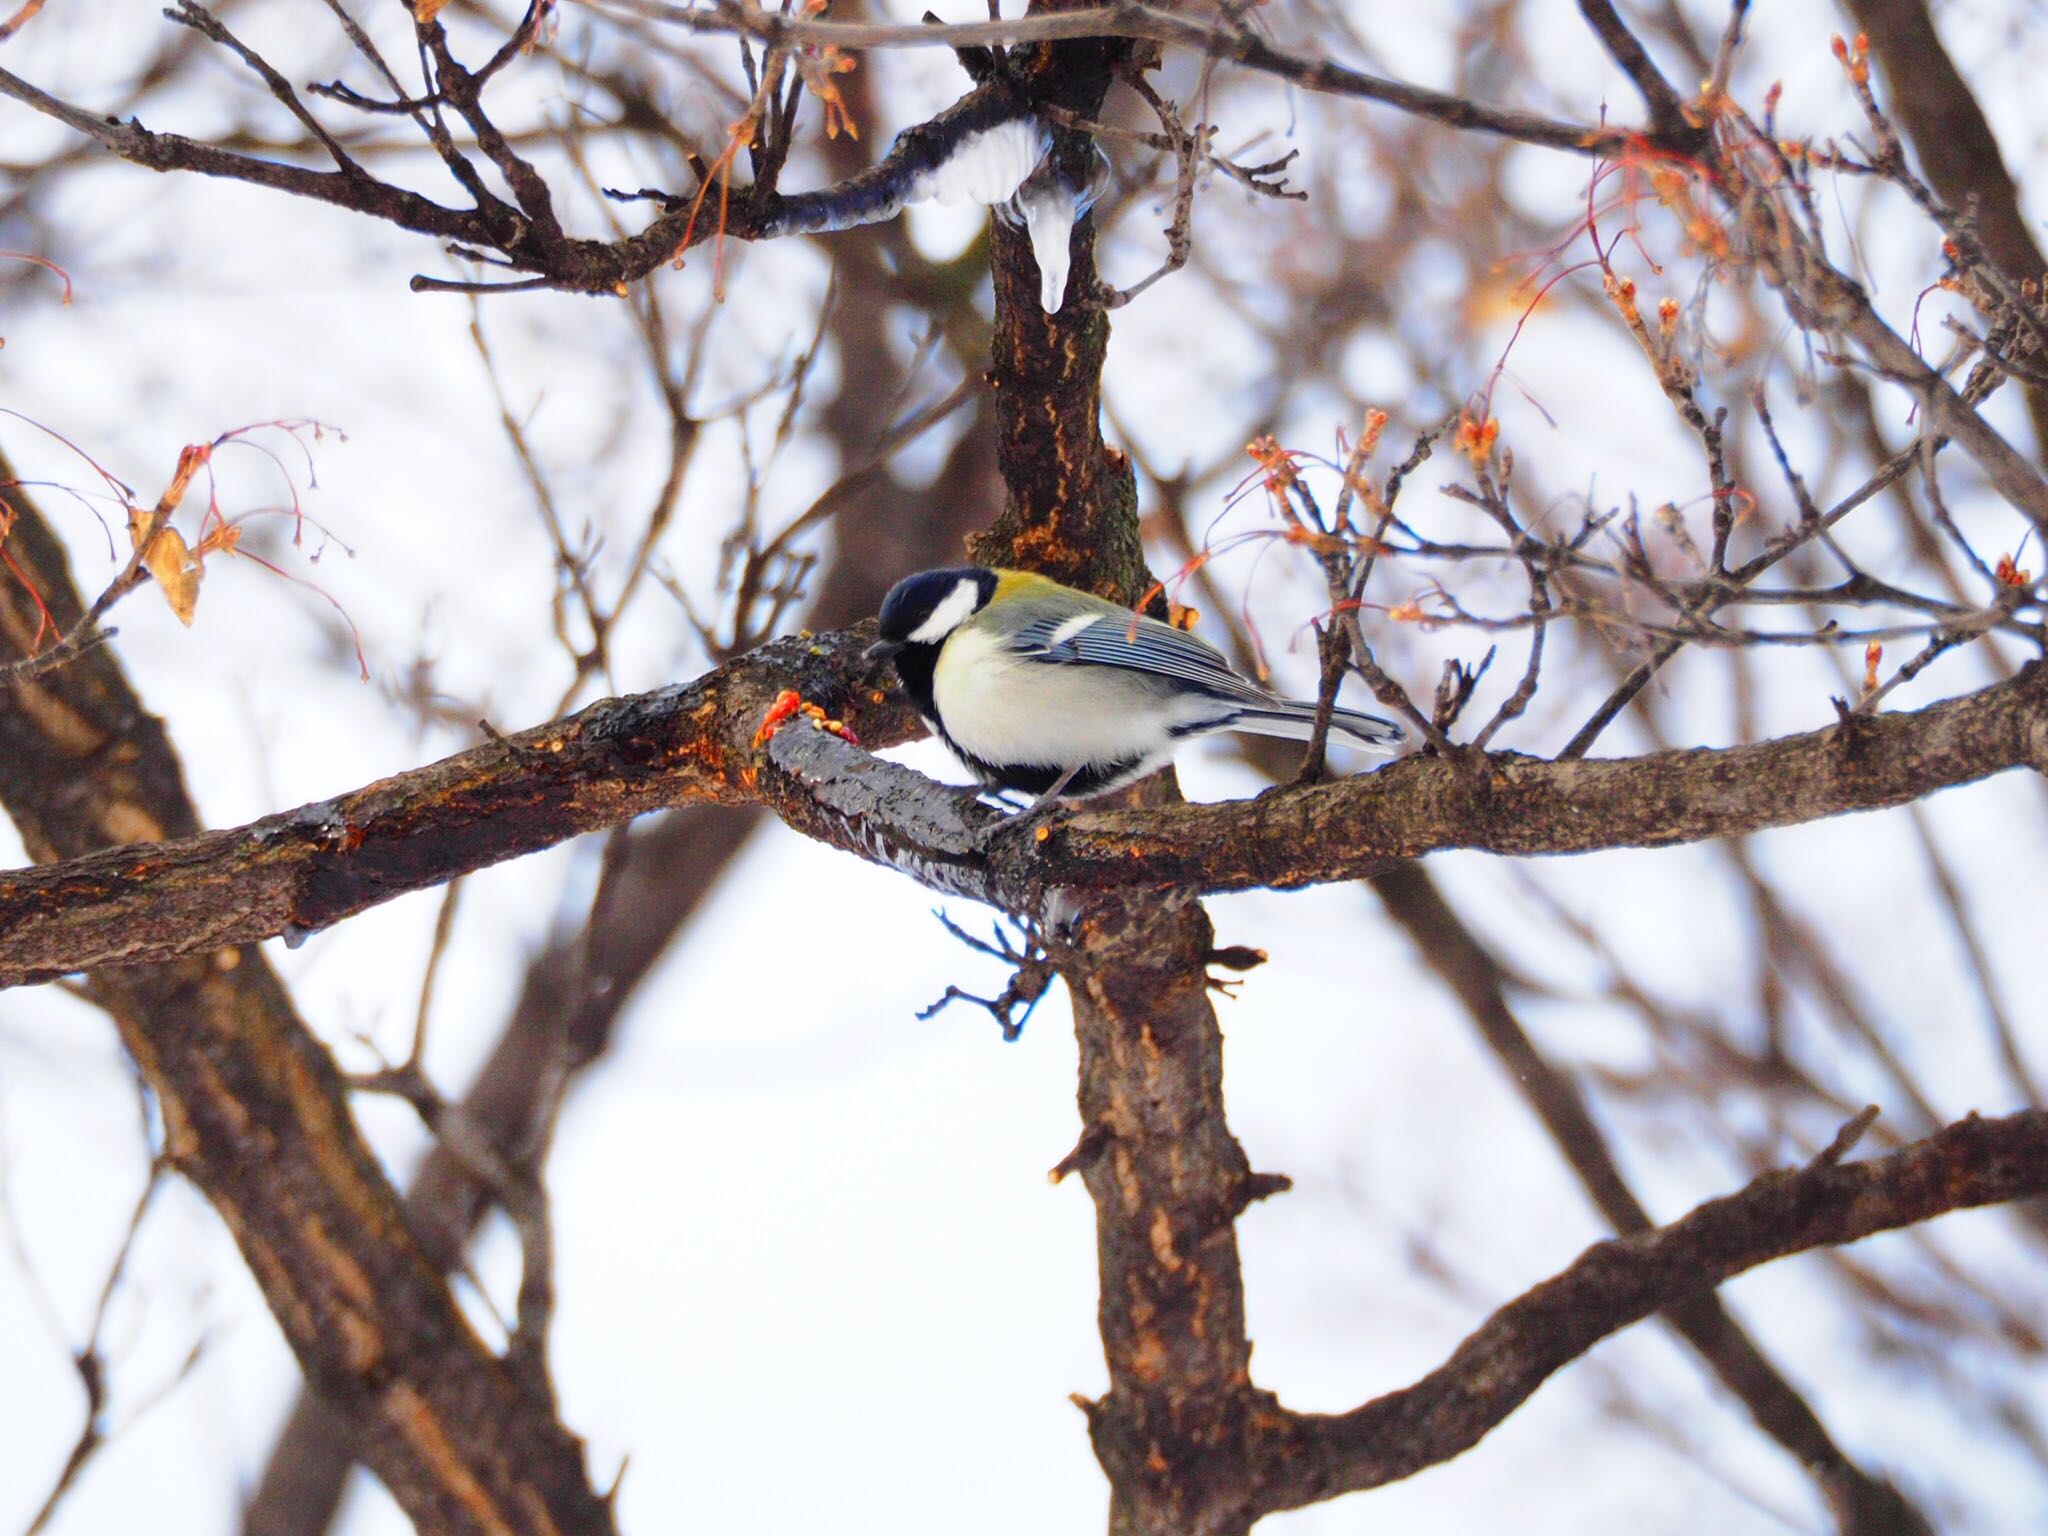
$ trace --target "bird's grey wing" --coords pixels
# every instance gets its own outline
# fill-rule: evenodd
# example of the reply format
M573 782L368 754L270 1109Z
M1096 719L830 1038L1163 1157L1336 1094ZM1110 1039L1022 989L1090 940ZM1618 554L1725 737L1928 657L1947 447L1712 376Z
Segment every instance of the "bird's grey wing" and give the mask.
M1272 696L1235 672L1221 653L1200 638L1161 622L1120 612L1089 616L1071 615L1035 619L1011 635L1005 645L1015 654L1046 664L1089 664L1121 668L1173 679L1219 697L1251 704L1272 703Z

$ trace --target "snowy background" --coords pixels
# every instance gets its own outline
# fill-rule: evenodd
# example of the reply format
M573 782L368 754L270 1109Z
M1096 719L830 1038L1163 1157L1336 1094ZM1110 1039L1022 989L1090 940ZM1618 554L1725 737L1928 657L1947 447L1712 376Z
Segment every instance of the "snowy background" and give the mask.
M1082 1188L1045 1178L1076 1138L1074 1041L1057 991L1012 1046L971 1008L916 1019L950 981L989 991L1000 978L947 937L909 881L765 827L634 1001L611 1053L573 1091L548 1170L560 1245L554 1379L601 1486L623 1465L622 1529L1039 1533L1098 1528L1107 1496L1070 1393L1100 1394L1091 1209ZM552 552L470 335L470 301L407 292L411 273L464 274L426 241L262 191L94 161L51 187L34 210L76 292L27 269L0 292L0 437L24 478L91 492L91 470L35 424L68 437L151 502L184 445L250 422L310 418L330 425L304 461L271 435L320 534L293 551L284 518L252 521L251 546L329 593L362 633L366 686L334 607L246 562L214 561L189 631L145 588L117 610L119 660L170 731L207 824L226 827L421 764L468 744L478 714L509 731L553 715L572 677L551 632ZM1363 890L1215 900L1219 938L1272 953L1222 1010L1232 1122L1254 1165L1297 1181L1240 1223L1257 1379L1298 1409L1339 1409L1415 1379L1492 1310L1605 1234L1551 1145L1452 1000ZM1213 188L1201 206L1204 261L1117 314L1109 377L1112 434L1157 473L1226 462L1277 406L1281 439L1323 449L1364 401L1425 423L1483 384L1516 314L1472 326L1468 301L1489 273L1441 244L1385 274L1392 312L1284 392L1271 286L1315 273L1319 222L1373 229L1395 215L1332 125L1378 112L1249 81L1232 90L1226 137L1300 150L1306 210ZM1621 971L1655 997L1745 1031L1753 917L1717 850L1587 857L1514 872L1474 855L1429 862L1457 906L1532 984L1517 1006L1546 1049L1580 1071L1646 1205L1663 1220L1750 1177L1741 1149L1793 1161L1827 1143L1836 1117L1816 1111L1792 1126L1733 1094L1674 1101L1601 1086L1682 1069L1610 990ZM2039 1340L2039 1239L1993 1211L1857 1249L1904 1294L1963 1275L1985 1306L1968 1335L1874 1320L1842 1272L1815 1258L1769 1266L1723 1292L1854 1456L1893 1475L1957 1533L2048 1526L2048 1374ZM1829 1529L1811 1484L1666 1332L1637 1327L1564 1372L1474 1452L1401 1485L1268 1522L1282 1536L1373 1530L1749 1533ZM99 1013L50 987L0 994L0 1170L12 1250L0 1255L0 1532L25 1526L78 1432L83 1399L71 1365L149 1162L131 1069ZM113 1440L60 1508L55 1533L229 1531L297 1387L297 1373L224 1229L193 1190L173 1182L144 1223L108 1324ZM1904 811L1758 837L1751 857L1845 948L1861 993L1943 1117L2014 1109ZM620 304L541 294L481 306L503 384L570 524L622 560L666 464L666 426ZM1527 473L1548 489L1681 502L1702 490L1695 453L1599 306L1561 300L1531 321L1495 402ZM427 1061L454 1093L496 1037L531 953L589 897L598 851L586 843L474 876L439 977ZM2048 1057L2036 946L2048 894L2040 786L2011 776L1928 804L2027 1046ZM272 956L307 1021L352 1069L404 1057L440 895L409 896ZM708 416L784 371L815 330L828 269L816 246L736 249L691 401ZM1938 6L1944 36L1987 105L2021 183L2048 184L2041 12L1987 1ZM112 104L132 65L165 42L154 8L74 0L28 25L0 63L75 102ZM1784 132L1840 133L1859 123L1826 42L1844 21L1819 0L1759 6L1737 92L1785 80ZM1565 0L1535 0L1509 24L1529 63L1492 94L1583 120L1637 109ZM737 427L711 425L660 561L677 586L714 611L717 548L746 494ZM1491 43L1469 7L1357 8L1375 69L1455 88ZM1283 681L1310 687L1314 571L1244 552L1216 573L1253 611ZM692 677L707 665L679 603L654 590L621 621L612 670L573 702ZM1837 209L1895 322L1939 268L1931 232L1847 186ZM1753 730L1812 729L1845 685L1827 655L1773 656ZM1718 660L1671 667L1659 717L1692 744L1736 739L1734 695ZM246 5L234 22L300 80L347 69L309 6ZM876 57L879 142L963 89L948 56ZM1524 148L1507 152L1520 216L1564 234L1585 198L1586 163ZM196 135L271 104L218 59L145 115ZM763 523L793 517L844 467L809 423L759 478ZM1120 202L1100 258L1111 280L1133 281L1159 259L1162 180ZM518 1246L501 1220L487 1228L462 1300L491 1338L517 1284ZM1605 690L1572 686L1567 647L1555 685L1502 744L1554 752ZM117 568L89 500L38 490L89 593ZM1854 1105L1897 1095L1795 1008L1809 1064ZM1486 636L1393 634L1385 661L1425 696L1445 655L1477 657ZM426 1147L409 1110L365 1097L357 1113L400 1180ZM243 511L287 500L275 463L222 451L221 503ZM1247 794L1260 784L1222 746L1183 755L1183 785L1196 800ZM679 337L711 308L708 261L655 279ZM28 163L65 136L21 107L0 102L5 160ZM406 1529L384 1492L359 1472L340 1528L351 1536ZM545 54L516 71L539 116L568 114L579 90ZM976 224L937 211L910 222L928 256L965 249ZM1965 656L1893 698L1903 709L1982 680ZM706 91L677 87L678 121L709 141L727 109ZM1994 544L2019 537L1962 474L1955 505ZM1220 513L1242 460L1189 495L1194 538ZM938 368L911 383L906 411L953 385ZM557 46L573 55L596 23L570 9ZM848 362L828 353L809 389L829 398ZM0 245L27 243L28 211L10 204ZM909 453L929 474L957 421ZM1456 329L1441 378L1413 364ZM1419 518L1452 466L1416 478ZM1495 680L1512 685L1522 642L1508 638ZM785 396L744 417L759 442ZM1650 744L1624 720L1602 751ZM657 169L623 164L604 179L639 186ZM1442 197L1471 195L1447 153ZM2024 443L2017 398L1993 415ZM0 867L26 857L0 825ZM841 918L792 928L792 906ZM418 708L419 676L450 709Z

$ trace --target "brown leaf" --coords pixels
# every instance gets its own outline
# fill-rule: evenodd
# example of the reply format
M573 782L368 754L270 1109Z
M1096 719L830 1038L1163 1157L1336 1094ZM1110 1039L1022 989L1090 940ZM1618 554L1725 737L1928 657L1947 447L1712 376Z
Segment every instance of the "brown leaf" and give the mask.
M143 563L162 590L173 613L188 627L192 621L204 568L175 528L166 525L156 533L143 557ZM130 521L131 540L139 545L147 522L146 516L138 513Z

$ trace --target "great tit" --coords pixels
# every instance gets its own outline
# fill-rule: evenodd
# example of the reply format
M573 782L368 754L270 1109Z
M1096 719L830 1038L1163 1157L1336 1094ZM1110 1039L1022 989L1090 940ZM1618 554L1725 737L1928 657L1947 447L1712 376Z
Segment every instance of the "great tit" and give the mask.
M1039 802L1104 793L1164 767L1181 740L1217 732L1236 731L1305 741L1311 736L1317 705L1277 697L1234 671L1218 651L1194 635L1033 573L968 566L921 571L898 582L884 601L871 657L891 657L906 690L927 724L984 784L1034 795ZM1332 735L1376 753L1387 754L1403 739L1400 726L1373 715L1337 708L1331 718Z

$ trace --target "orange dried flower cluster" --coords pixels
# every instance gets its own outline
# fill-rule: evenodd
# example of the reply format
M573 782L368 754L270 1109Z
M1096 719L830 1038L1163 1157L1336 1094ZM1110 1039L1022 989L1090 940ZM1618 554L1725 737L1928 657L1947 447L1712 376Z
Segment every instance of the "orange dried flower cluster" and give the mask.
M1636 285L1632 279L1618 277L1609 270L1603 278L1603 288L1631 328L1641 327L1642 322L1636 298Z
M859 61L834 44L800 48L794 60L805 88L821 103L825 116L825 130L828 138L836 138L843 128L851 139L859 141L858 126L851 116L835 78L856 68ZM811 16L821 14L829 8L830 0L807 0L804 11Z
M1376 450L1383 431L1389 420L1389 412L1378 408L1368 409L1365 426L1354 456L1360 460L1371 457Z
M1335 534L1322 533L1295 519L1279 535L1286 543L1307 548L1321 556L1342 555L1347 547L1345 539Z
M1666 161L1654 164L1649 172L1649 181L1658 201L1678 218L1688 249L1714 260L1726 260L1733 252L1726 230L1708 206L1697 196L1695 179L1679 164Z
M1265 485L1270 494L1281 496L1299 484L1299 471L1294 461L1294 451L1282 448L1276 439L1269 434L1258 437L1247 445L1246 452L1258 463L1265 474Z
M140 552L143 565L158 585L174 615L188 627L193 621L199 588L204 572L202 559L210 550L193 550L168 520L171 513L180 505L197 470L211 460L211 444L192 444L182 448L174 475L152 512L131 505L127 524L132 547ZM160 524L152 536L148 526L153 522Z
M1858 33L1852 44L1837 34L1831 40L1832 50L1836 58L1842 62L1852 81L1859 86L1867 86L1869 82L1869 42L1866 34Z
M1461 413L1454 441L1455 449L1476 467L1483 468L1493 452L1499 433L1499 420L1488 416L1474 416L1469 409ZM1633 284L1629 285L1632 294Z

